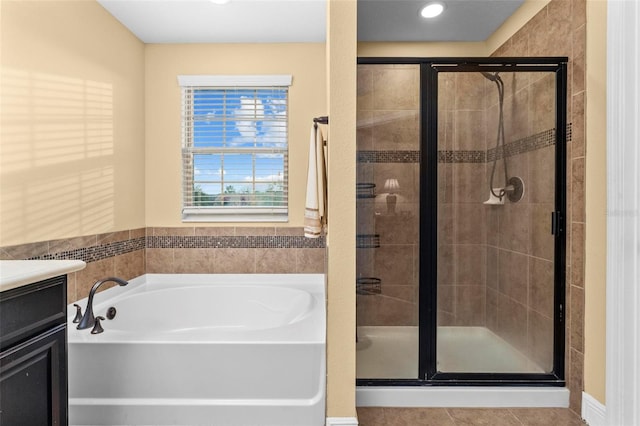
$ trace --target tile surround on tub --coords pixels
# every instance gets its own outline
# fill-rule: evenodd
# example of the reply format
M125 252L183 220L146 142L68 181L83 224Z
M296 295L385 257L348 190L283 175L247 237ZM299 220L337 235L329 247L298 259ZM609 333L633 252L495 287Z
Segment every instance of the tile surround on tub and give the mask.
M106 276L118 276L128 280L146 273L309 273L323 273L325 269L325 237L310 239L304 237L303 228L265 227L198 227L176 228L157 227L137 229L12 246L0 247L0 259L25 259L44 260L79 259L87 262L87 267L82 271L68 275L68 304L84 298L95 281Z

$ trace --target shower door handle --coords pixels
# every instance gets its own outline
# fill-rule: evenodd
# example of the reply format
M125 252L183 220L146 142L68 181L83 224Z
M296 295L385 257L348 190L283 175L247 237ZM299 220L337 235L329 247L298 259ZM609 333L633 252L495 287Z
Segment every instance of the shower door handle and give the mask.
M563 222L561 212L557 211L555 211L551 213L551 234L553 235L557 235L561 232L563 231Z

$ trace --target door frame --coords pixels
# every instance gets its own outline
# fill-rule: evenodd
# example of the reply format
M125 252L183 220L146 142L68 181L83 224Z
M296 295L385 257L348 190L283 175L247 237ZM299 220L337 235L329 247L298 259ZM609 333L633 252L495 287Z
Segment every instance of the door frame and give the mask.
M432 385L465 386L565 386L564 348L565 344L565 282L566 260L566 232L564 224L566 215L566 132L562 130L567 128L567 58L546 57L541 58L358 58L358 64L420 64L421 143L420 164L420 218L419 325L419 370L416 379L356 379L358 386L427 386ZM437 269L438 145L438 72L476 72L480 71L491 72L554 72L556 76L556 157L555 220L554 287L554 347L553 368L550 373L458 373L438 372L436 368L437 320Z

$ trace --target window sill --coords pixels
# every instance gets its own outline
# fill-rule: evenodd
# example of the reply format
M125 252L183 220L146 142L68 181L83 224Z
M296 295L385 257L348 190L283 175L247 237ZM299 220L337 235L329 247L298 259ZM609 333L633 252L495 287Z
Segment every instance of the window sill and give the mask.
M182 216L182 222L201 222L199 223L210 222L220 223L229 222L250 222L254 223L261 222L288 222L288 214L281 214L277 215L271 214L241 214L205 213L191 214L185 212Z

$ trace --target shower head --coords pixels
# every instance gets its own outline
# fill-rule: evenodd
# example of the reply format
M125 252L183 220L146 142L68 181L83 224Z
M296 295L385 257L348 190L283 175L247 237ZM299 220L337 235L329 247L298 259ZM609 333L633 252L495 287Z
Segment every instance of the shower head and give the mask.
M500 73L496 72L495 74L491 74L487 72L481 72L482 75L489 80L493 82L500 81L501 81L501 79L498 74Z

